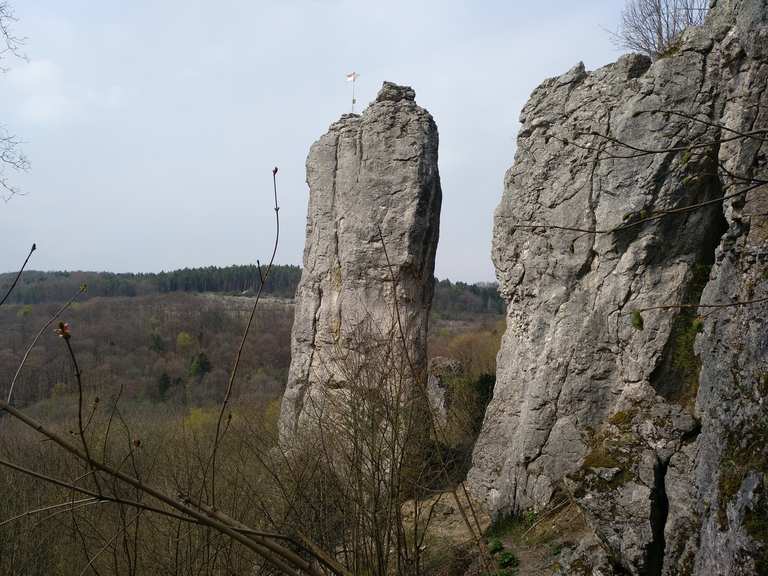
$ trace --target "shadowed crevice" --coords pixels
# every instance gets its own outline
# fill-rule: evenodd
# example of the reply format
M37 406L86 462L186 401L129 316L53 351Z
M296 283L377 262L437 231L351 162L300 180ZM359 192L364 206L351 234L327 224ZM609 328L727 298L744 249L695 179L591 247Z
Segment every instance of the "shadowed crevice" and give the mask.
M644 576L662 576L666 544L665 535L665 529L669 511L669 503L665 485L665 479L668 468L668 462L657 460L654 470L654 484L651 491L651 500L650 521L652 532L652 540L646 550L646 559L644 569L640 572Z

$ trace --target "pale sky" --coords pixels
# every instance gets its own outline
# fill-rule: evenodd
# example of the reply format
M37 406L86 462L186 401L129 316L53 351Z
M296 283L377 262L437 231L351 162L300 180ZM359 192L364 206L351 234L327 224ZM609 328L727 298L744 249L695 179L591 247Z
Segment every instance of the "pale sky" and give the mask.
M309 147L351 105L347 72L358 71L358 103L368 105L385 79L414 87L417 102L432 113L440 131L440 169L444 196L436 276L469 282L494 280L490 251L493 211L501 197L504 172L512 164L519 113L531 91L546 78L563 73L580 61L593 70L619 57L605 29L616 29L622 0L395 0L377 1L311 0L67 0L11 0L18 16L17 33L27 37L28 63L7 61L12 69L0 79L0 124L21 137L33 168L13 181L27 193L0 205L0 271L16 270L34 241L39 246L29 268L55 270L155 271L210 265L245 264L268 259L272 241L271 168L278 165L282 232L277 262L301 264L308 197L304 164Z

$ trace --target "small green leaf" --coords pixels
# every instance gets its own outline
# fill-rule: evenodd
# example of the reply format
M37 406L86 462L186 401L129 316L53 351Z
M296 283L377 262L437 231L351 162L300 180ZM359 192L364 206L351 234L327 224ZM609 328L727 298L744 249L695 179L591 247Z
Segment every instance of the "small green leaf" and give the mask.
M497 564L501 569L508 568L516 568L519 564L519 560L513 552L509 551L503 551L499 556L497 560Z
M640 311L638 310L633 310L631 314L631 322L634 329L641 331L644 329L644 320Z
M700 317L696 317L692 322L692 327L695 332L695 333L699 333L703 332L704 328L703 319Z
M492 554L496 554L502 551L504 547L500 539L494 538L489 542L488 547L488 551Z

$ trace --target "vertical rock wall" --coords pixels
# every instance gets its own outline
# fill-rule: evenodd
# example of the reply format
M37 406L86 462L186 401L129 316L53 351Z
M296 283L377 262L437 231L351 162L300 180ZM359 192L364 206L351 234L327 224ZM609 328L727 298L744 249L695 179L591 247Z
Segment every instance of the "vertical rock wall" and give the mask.
M696 406L702 428L695 460L695 508L701 523L694 573L698 576L768 574L768 185L726 200L722 207L729 226L717 250L717 260L701 300L705 302L753 302L744 306L704 310L704 330L695 344L701 359L701 372ZM729 29L720 42L723 138L763 130L754 137L730 139L719 146L719 159L731 182L745 175L753 180L738 187L743 190L768 179L768 4L765 0L719 0L710 26L717 30Z
M307 161L307 181L310 193L302 278L298 288L292 339L292 361L281 411L280 430L282 439L289 440L307 419L321 411L325 396L344 390L350 372L338 364L363 331L365 339L387 333L397 323L391 273L397 278L397 300L411 358L417 370L423 370L426 359L426 333L433 292L434 260L438 238L441 192L438 168L438 130L430 114L416 104L414 90L386 82L375 100L361 115L345 114L312 146Z
M504 194L495 216L493 256L502 293L508 302L507 329L498 358L497 385L476 447L469 479L472 489L498 513L546 508L558 492L568 494L579 505L617 569L634 575L689 574L765 574L768 569L768 529L766 523L768 420L768 306L759 299L768 295L765 267L768 248L766 189L734 196L749 178L766 178L766 136L734 138L738 133L768 127L766 91L768 84L768 7L765 0L722 0L715 2L706 26L688 31L673 52L653 63L641 56L625 56L616 63L588 74L582 65L537 87L522 113L516 161L506 175ZM754 301L754 305L732 308L674 308L679 304ZM653 307L639 319L631 311ZM680 212L655 220L661 211ZM686 151L691 142L706 144Z

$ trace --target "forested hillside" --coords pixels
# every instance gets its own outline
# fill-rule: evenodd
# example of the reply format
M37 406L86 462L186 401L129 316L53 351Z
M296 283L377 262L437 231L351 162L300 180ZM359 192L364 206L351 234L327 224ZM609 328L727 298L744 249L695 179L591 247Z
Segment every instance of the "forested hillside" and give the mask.
M112 391L121 388L124 396L154 402L169 402L186 405L199 405L220 399L227 381L239 335L250 311L253 298L190 294L170 294L134 297L96 298L76 303L61 316L70 326L74 351L83 370L84 383L91 391ZM280 395L290 361L290 332L293 316L292 305L278 301L263 302L251 332L241 366L244 393L271 398ZM14 390L14 402L23 405L75 391L76 383L66 348L50 326L43 334L19 375ZM58 304L4 306L0 312L0 394L5 396L26 348L37 332L58 308Z
M8 303L34 304L38 303L64 301L70 298L83 283L88 285L87 297L116 296L132 297L173 292L212 292L232 294L256 292L261 284L258 267L254 265L238 265L225 267L186 268L169 272L151 273L123 273L70 271L43 272L37 271L26 271ZM280 297L292 298L301 275L301 267L289 265L275 265L272 269L264 288L265 293ZM15 273L0 274L0 292L5 292L13 281Z
M125 273L66 271L44 272L27 270L9 298L9 303L22 304L38 304L48 302L63 302L70 298L82 284L87 284L87 293L83 295L84 299L96 297L134 297L177 292L218 293L233 295L244 295L256 293L261 283L259 269L254 265L237 265L225 267L186 268L169 272L151 273ZM502 314L504 307L495 283L470 284L436 279L433 311L443 317L455 317L460 315L481 313ZM293 298L301 275L301 268L293 265L275 265L272 270L264 287L264 293L280 298ZM0 274L0 292L5 294L15 277L15 273Z
M169 293L134 297L92 298L75 304L60 317L69 324L70 341L82 373L86 430L101 442L110 437L109 453L125 461L146 480L191 491L205 472L203 465L240 337L254 298L208 294ZM180 537L174 524L162 517L129 524L131 517L120 519L122 508L92 507L85 508L75 527L67 514L55 515L43 523L34 515L0 529L0 574L78 574L89 561L87 549L103 547L118 524L131 539L127 555L148 573L189 574L188 567L226 565L232 573L246 573L249 557L231 552L227 544L209 539L204 532L185 528ZM276 491L263 489L273 481L267 471L252 463L268 453L275 436L279 404L290 361L290 332L293 319L293 303L270 298L260 304L242 359L229 413L233 415L220 456L221 469L228 475L218 489L229 510L241 511L252 525L265 527L263 511L280 507ZM453 433L445 452L464 463L486 401L503 326L501 316L486 314L462 314L462 318L433 318L430 340L430 354L453 357L465 364L466 374L446 382L456 400L448 417ZM49 325L21 371L13 391L13 404L68 436L77 426L78 387L65 341ZM3 305L0 316L0 396L4 398L28 344L60 305L59 303ZM84 470L71 466L50 443L42 442L8 417L0 416L0 453L31 469L43 463L53 476L65 478L82 476ZM29 510L71 498L71 493L37 482L19 482L19 475L0 466L0 487L13 493L1 519L12 518ZM109 547L101 560L121 562L122 546ZM169 548L166 539L155 536L166 532L175 538ZM108 432L111 414L116 414L111 437Z
M122 388L125 396L152 402L170 402L183 405L202 405L222 397L237 341L253 302L253 297L197 292L194 287L247 285L244 266L221 269L209 268L158 275L122 275L75 272L25 273L22 286L28 299L42 302L9 304L0 309L0 394L6 395L20 360L35 335L60 306L62 300L71 298L84 280L89 280L88 292L81 294L61 318L71 326L74 347L84 369L84 382L92 390ZM499 299L494 286L470 285L445 281L436 282L431 351L435 354L461 359L475 375L493 372L501 316L495 313ZM281 395L290 362L290 333L293 320L292 300L271 297L263 302L248 341L241 368L245 383L239 390L264 400ZM66 349L51 327L44 331L17 379L13 398L18 405L25 405L74 391L75 383ZM294 267L279 267L270 294L284 296Z

